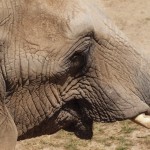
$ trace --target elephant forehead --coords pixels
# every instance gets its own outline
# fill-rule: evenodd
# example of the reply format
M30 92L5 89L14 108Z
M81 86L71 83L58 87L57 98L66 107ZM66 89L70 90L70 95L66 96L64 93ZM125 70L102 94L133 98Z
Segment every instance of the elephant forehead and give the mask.
M41 36L45 36L55 41L54 39L58 37L64 37L73 38L78 36L85 32L87 32L91 29L90 18L88 14L87 8L82 4L83 2L79 0L75 1L63 0L55 0L57 1L51 0L32 0L34 1L27 0L26 5L27 6L24 10L23 24L26 30L30 32L28 26L29 28L29 25L32 30L32 31L36 30L36 33L40 34ZM39 33L42 32L44 33Z

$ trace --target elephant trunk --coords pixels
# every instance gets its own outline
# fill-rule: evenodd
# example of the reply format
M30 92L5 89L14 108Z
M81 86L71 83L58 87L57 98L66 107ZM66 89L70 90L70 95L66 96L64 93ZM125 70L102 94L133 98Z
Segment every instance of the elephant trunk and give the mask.
M92 55L92 60L94 60L92 64L92 68L89 72L95 72L96 76L94 80L95 83L92 82L92 88L96 83L97 91L95 95L99 96L96 98L91 96L90 100L91 100L93 104L91 112L94 110L93 117L95 121L103 121L105 122L128 119L131 119L146 127L150 128L150 117L144 115L149 108L150 104L149 96L150 98L150 92L149 88L150 86L150 82L149 78L150 78L149 66L147 60L131 45L123 34L113 25L108 20L103 17L100 17L100 20L97 21L97 24L94 24L94 36L95 48Z

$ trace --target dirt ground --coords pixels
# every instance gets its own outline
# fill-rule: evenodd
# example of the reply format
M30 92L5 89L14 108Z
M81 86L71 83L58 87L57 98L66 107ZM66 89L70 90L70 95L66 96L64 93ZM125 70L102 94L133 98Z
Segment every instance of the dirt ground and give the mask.
M17 143L16 150L150 150L150 130L146 129L134 124L129 121L120 122L109 124L94 124L94 136L92 140L87 141L76 138L73 134L61 131L53 135L39 137L28 140L21 141ZM129 38L140 51L142 54L146 54L148 59L150 56L150 0L102 0L105 6L104 10L113 21Z

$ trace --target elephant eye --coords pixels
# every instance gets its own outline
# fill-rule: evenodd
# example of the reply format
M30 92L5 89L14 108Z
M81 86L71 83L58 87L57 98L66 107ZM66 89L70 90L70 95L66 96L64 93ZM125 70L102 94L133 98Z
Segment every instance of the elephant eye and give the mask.
M71 67L72 71L77 73L77 72L81 73L82 71L82 74L84 70L85 72L86 65L87 67L89 53L90 47L89 45L88 47L86 47L83 51L79 51L75 52L71 58L71 65L72 63Z
M80 55L80 53L78 54L79 53L75 54L74 55L72 58L72 63L74 68L81 66L80 67L81 69L84 65L86 60L85 58L86 56L85 55L81 53Z

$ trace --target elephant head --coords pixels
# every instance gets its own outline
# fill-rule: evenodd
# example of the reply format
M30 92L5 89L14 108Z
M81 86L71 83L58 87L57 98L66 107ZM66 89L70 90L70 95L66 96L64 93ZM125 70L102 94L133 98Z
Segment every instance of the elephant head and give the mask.
M146 127L150 128L150 118L143 115L148 112L150 101L150 93L149 89L150 85L150 71L148 63L128 41L124 35L117 29L101 11L99 6L96 1L88 0L11 0L1 1L0 6L3 6L0 15L0 51L2 55L1 60L1 79L2 83L0 87L3 91L2 104L5 108L5 112L10 115L16 126L18 131L19 139L22 139L43 134L51 134L61 129L74 132L78 137L88 139L92 137L92 127L93 121L98 122L111 122L132 119ZM8 123L13 125L12 132L14 129L14 125L12 121Z

